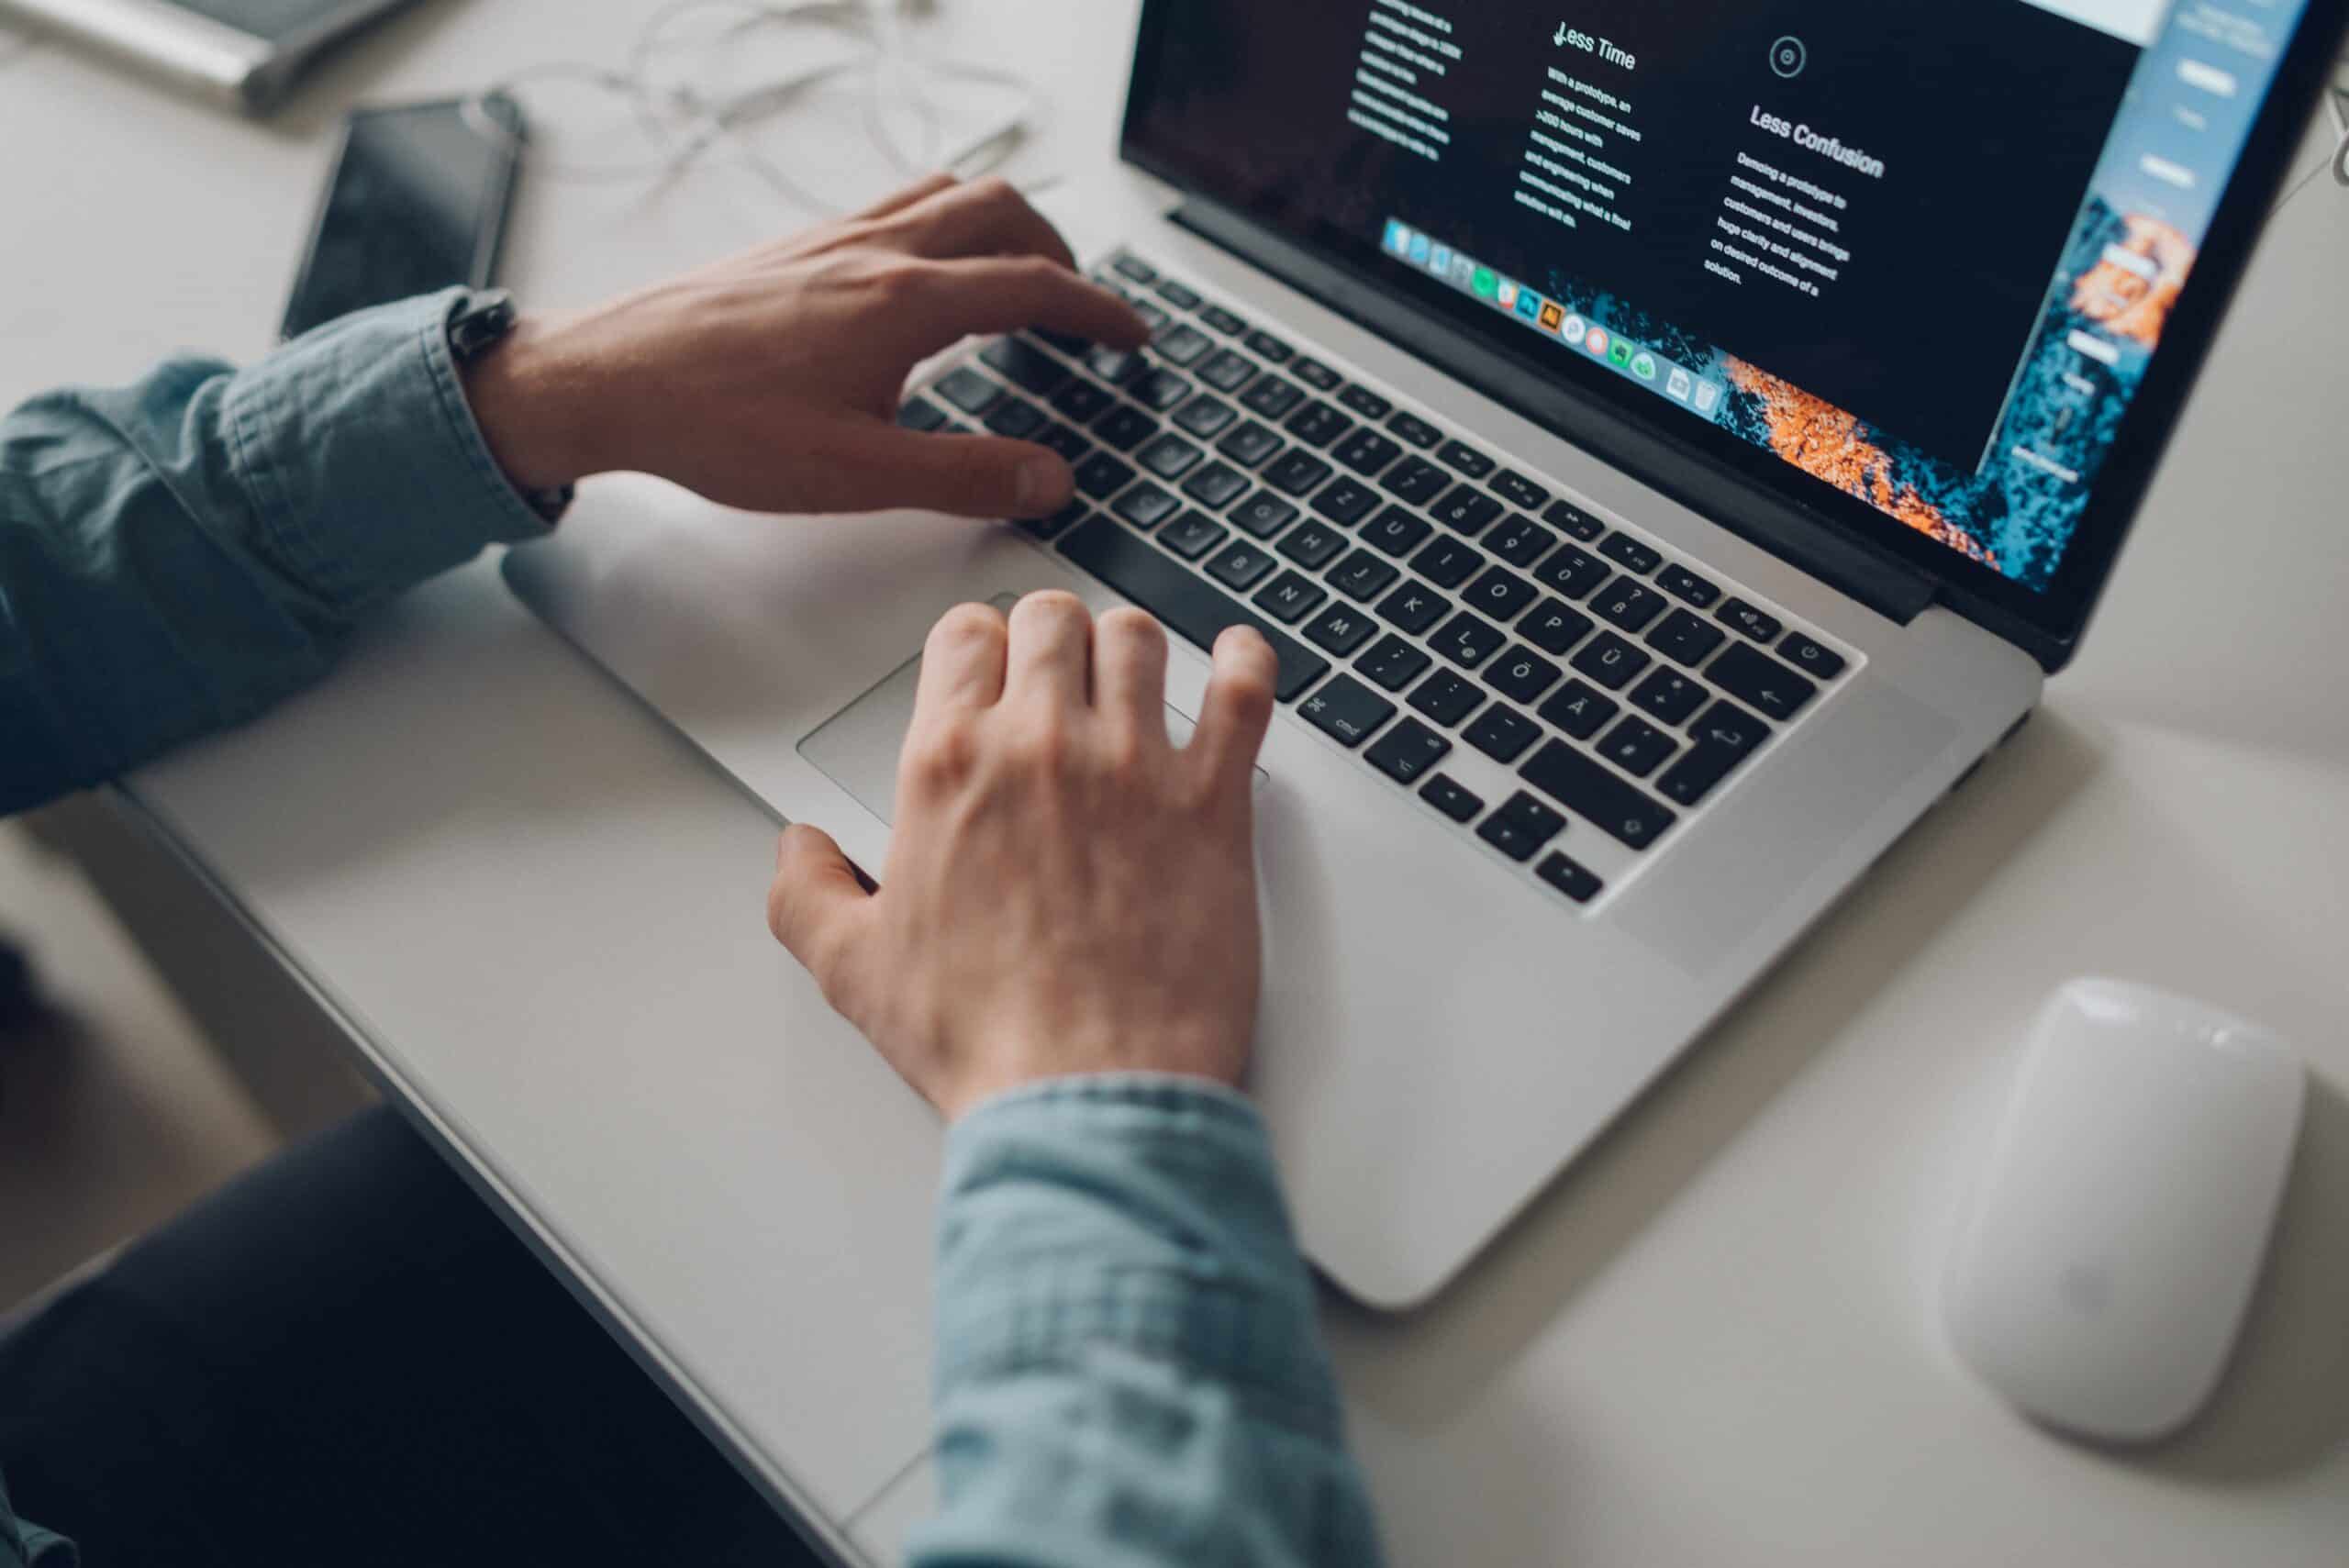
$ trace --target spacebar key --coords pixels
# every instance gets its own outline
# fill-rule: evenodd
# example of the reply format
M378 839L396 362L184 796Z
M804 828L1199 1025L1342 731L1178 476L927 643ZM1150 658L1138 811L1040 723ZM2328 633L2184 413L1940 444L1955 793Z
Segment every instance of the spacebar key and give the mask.
M1676 815L1620 780L1598 762L1562 743L1553 740L1520 769L1521 776L1589 822L1633 849L1644 849L1676 821Z
M1210 650L1219 635L1230 625L1246 624L1263 634L1278 658L1277 696L1282 703L1295 699L1330 670L1329 662L1237 601L1190 573L1127 528L1106 517L1097 517L1069 534L1057 547L1066 557L1163 620L1170 628L1201 648Z

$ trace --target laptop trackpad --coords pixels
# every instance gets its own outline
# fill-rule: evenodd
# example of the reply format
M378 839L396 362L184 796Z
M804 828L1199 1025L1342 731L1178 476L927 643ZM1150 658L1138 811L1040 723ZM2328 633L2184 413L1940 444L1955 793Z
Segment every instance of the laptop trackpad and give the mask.
M899 756L911 720L922 662L918 655L799 742L799 754L886 825L894 826ZM1187 745L1196 727L1193 719L1169 704L1165 714L1170 740L1178 748Z

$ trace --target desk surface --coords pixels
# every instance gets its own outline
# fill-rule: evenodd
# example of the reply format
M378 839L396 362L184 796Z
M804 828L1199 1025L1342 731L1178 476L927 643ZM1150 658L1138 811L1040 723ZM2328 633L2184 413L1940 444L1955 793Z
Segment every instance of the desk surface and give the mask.
M2338 1563L2349 1510L2349 1015L2340 967L2349 906L2349 706L2339 699L2340 605L2349 601L2338 405L2349 201L2320 185L2273 226L2078 665L2054 684L2040 719L1900 846L1727 1022L1430 1310L1399 1321L1328 1307L1357 1436L1398 1562ZM928 1217L937 1130L769 943L758 916L774 825L672 735L512 604L485 562L429 588L390 615L322 692L131 781L130 795L344 1018L374 1065L766 1478L878 1559L922 1505ZM2011 1417L1954 1364L1939 1333L1932 1285L1957 1191L2038 998L2086 970L2154 980L2243 1009L2300 1042L2321 1080L2270 1273L2217 1406L2178 1442L2142 1455L2059 1443ZM354 98L444 95L546 54L613 61L647 4L442 0L379 31L266 127L231 121L50 46L0 61L0 400L59 381L121 377L183 343L250 355L267 344L330 150L330 122ZM525 182L508 276L534 298L575 302L803 222L740 171L711 165L659 190ZM1054 121L1020 169L1073 172L1110 154L1133 1L1000 0L944 8L967 56L1006 61L1018 37L1053 37ZM846 162L844 196L889 183Z

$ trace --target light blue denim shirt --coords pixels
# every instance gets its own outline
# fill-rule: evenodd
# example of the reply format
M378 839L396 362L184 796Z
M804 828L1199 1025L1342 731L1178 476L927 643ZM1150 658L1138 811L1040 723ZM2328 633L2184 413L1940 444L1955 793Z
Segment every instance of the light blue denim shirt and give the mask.
M1375 1564L1380 1560L1365 1491L1342 1442L1339 1405L1261 1121L1239 1095L1180 1080L1132 1077L1063 1081L996 1098L952 1129L938 1226L937 1461L943 1508L914 1539L918 1568L985 1565ZM243 721L328 671L355 622L398 592L496 543L536 538L549 526L503 479L471 415L445 339L455 292L347 317L240 372L210 361L175 360L129 389L53 393L0 419L0 816L112 776L184 740ZM0 1568L65 1568L72 1547L15 1517L0 1489Z

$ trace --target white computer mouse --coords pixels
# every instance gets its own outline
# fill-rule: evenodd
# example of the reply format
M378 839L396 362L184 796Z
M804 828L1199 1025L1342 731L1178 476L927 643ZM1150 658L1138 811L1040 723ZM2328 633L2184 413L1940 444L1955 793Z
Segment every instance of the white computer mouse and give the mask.
M2174 1432L2201 1407L2220 1378L2259 1275L2299 1134L2305 1088L2299 1060L2268 1031L2202 1004L2123 982L2081 978L2060 987L2043 1012L1961 1224L1944 1289L1947 1326L1957 1351L1987 1383L2026 1413L2054 1427L2101 1440L2141 1442Z

